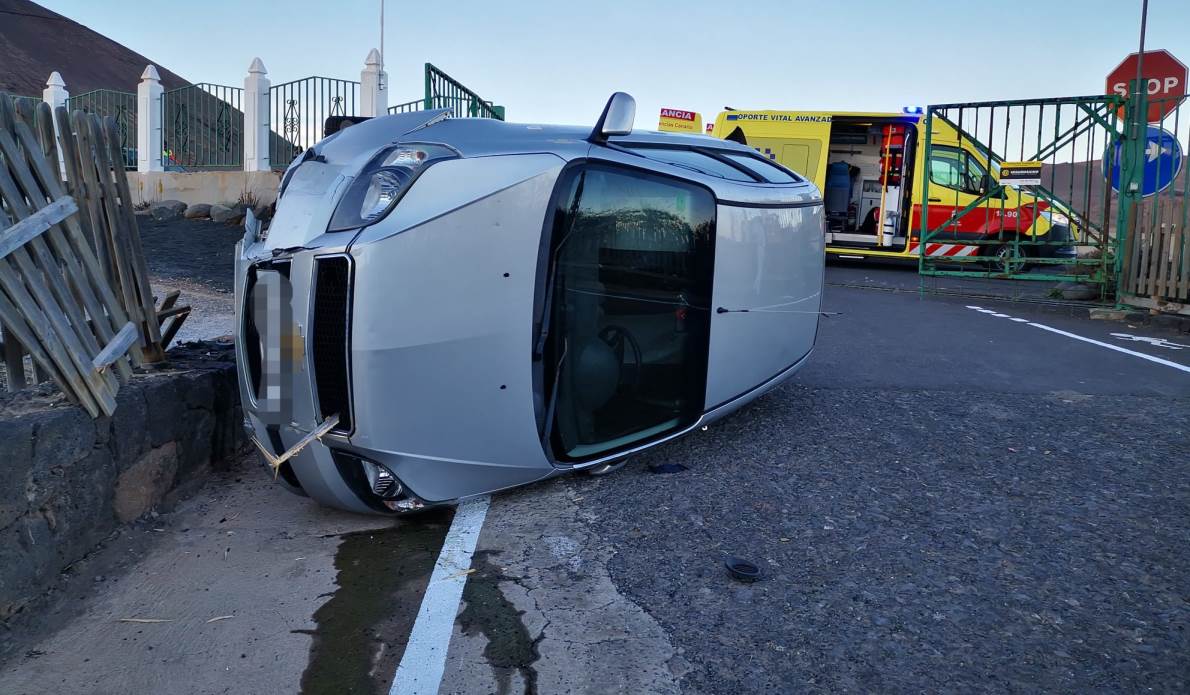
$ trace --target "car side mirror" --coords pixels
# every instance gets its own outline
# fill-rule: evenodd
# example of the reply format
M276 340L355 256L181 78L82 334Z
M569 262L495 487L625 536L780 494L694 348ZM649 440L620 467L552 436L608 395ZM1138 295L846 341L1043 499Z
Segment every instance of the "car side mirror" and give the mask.
M605 142L610 135L626 135L632 132L636 107L636 103L633 97L623 92L615 92L609 99L598 121L589 138L590 142Z
M986 195L995 189L997 185L993 177L989 174L985 174L981 176L979 187L979 195Z

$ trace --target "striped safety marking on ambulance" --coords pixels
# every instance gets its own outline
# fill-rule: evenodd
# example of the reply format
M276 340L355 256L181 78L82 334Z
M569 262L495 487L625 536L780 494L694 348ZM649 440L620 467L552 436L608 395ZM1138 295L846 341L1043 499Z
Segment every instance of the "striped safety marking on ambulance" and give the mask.
M926 244L926 255L930 256L951 257L961 257L978 255L979 247L974 245L931 243ZM913 242L910 247L909 252L912 255L919 255L919 243Z

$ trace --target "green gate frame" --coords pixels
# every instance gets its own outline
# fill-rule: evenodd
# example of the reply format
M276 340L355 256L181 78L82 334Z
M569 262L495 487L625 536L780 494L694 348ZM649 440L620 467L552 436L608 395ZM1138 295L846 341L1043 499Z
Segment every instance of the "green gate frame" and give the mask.
M1036 151L1022 161L1045 161L1095 128L1103 128L1105 152L1114 153L1116 142L1125 136L1116 112L1123 106L1127 109L1126 121L1137 108L1118 94L1060 98L979 102L931 105L926 112L924 162L920 183L921 205L918 254L919 272L922 276L946 276L1043 281L1073 281L1100 284L1105 292L1119 272L1122 235L1117 234L1114 243L1110 237L1110 186L1105 195L1103 214L1101 220L1092 220L1073 204L1044 186L1022 186L1023 192L1069 211L1068 215L1084 236L1096 237L1100 253L1098 258L1082 258L1073 260L1029 258L1030 264L1075 266L1074 273L1024 273L1018 268L1005 272L991 269L973 270L964 266L983 265L995 257L982 255L983 247L1011 243L1016 256L1021 258L1021 245L1038 246L1051 242L1023 241L1020 234L991 240L969 241L944 241L981 247L979 255L960 258L927 256L927 244L943 241L939 237L948 227L993 199L999 199L1004 211L1003 186L993 179L993 185L975 200L954 213L943 223L931 230L929 222L929 194L930 168L935 122L943 122L958 131L960 144L971 143L993 166L1004 162L1005 158L945 114L958 110L961 123L963 111L969 109L991 109L1004 108L1011 118L1012 109L1019 108L1023 115L1030 106L1038 109ZM1053 107L1055 116L1052 137L1043 145L1042 116L1046 107ZM1061 125L1061 109L1072 105L1078 114L1075 122L1063 129ZM1136 175L1135 158L1122 157L1130 167L1121 177L1125 181ZM1123 222L1130 205L1122 198L1118 218ZM1091 179L1088 171L1086 190L1089 199ZM942 269L939 265L956 265L961 269ZM1026 135L1022 129L1021 151L1025 151L1023 141ZM1117 229L1128 230L1127 226L1117 223ZM993 124L989 123L989 133L994 137Z
M475 92L432 64L424 63L424 82L425 90L423 98L406 102L389 107L388 113L392 114L444 108L450 109L454 117L478 117L505 120L505 108L481 97Z

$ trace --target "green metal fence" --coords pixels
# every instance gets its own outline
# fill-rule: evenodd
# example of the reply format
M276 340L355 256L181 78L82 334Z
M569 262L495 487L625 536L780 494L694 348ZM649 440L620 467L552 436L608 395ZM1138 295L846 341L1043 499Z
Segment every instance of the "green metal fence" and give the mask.
M125 167L130 170L135 170L137 166L137 109L135 93L100 89L69 97L67 101L67 107L69 111L80 110L98 115L102 118L112 117L116 122L120 137L121 150L124 154Z
M10 95L10 97L13 101L13 105L18 111L23 108L36 108L38 104L44 100L40 97Z
M242 109L243 92L242 88L205 83L201 83L163 92L161 103L163 134L162 164L168 170L239 168L243 162L244 115Z
M314 76L276 85L270 89L270 137L269 148L271 167L275 169L285 169L293 159L322 138L326 118L333 116L358 116L360 82Z
M424 73L425 95L423 99L403 103L389 108L388 113L404 113L413 111L446 108L450 110L453 117L479 117L505 120L505 108L485 99L430 63L426 63Z
M1120 141L1117 147L1118 173L1105 156L1104 177L1118 181L1119 199L1116 225L1123 244L1117 257L1118 299L1121 304L1190 316L1190 180L1185 165L1190 136L1190 114L1183 113L1182 98L1165 98L1149 100L1143 89L1137 90L1133 82Z
M1092 284L1102 300L1112 293L1119 247L1112 211L1115 200L1110 181L1104 177L1104 156L1114 158L1121 131L1118 113L1124 100L1116 95L936 105L928 109L925 126L924 166L918 166L921 209L916 221L919 231L919 268L922 275ZM1002 180L1004 163L1039 163L1040 177L1015 184ZM942 245L965 250L961 255L931 255Z
M388 107L387 111L389 114L406 113L420 111L424 109L425 99L419 99L407 102Z

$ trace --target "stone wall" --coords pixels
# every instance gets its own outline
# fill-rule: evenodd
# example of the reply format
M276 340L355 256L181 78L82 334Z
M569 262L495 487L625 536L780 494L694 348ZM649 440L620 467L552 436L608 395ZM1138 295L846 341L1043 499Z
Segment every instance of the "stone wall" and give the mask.
M183 487L193 489L214 468L228 462L244 442L231 346L206 343L171 349L169 367L139 374L121 388L114 417L94 420L47 385L0 399L0 620L19 610L53 583L61 571L87 554L119 525L134 521Z
M240 171L158 172L138 172L132 171L127 173L134 203L152 203L164 200L178 200L188 204L219 203L238 200L242 193L251 193L261 203L270 204L276 200L281 174L273 171L244 172Z

